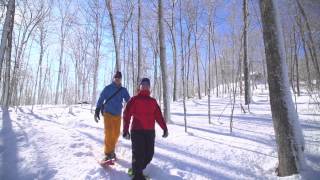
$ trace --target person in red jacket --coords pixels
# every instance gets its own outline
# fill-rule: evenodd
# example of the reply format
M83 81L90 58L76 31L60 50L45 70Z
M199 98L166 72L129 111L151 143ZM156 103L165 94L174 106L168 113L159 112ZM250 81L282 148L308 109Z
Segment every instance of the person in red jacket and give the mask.
M163 136L165 139L168 135L168 130L164 119L161 112L160 107L157 102L154 98L150 97L150 80L147 78L143 78L140 83L140 87L138 95L131 98L127 104L124 111L123 122L123 136L126 140L131 138L132 144L132 169L129 169L129 174L132 174L134 180L141 180L145 179L143 173L143 171L146 167L151 161L153 157L154 153L155 131L155 122L157 122L163 130ZM129 128L131 120L131 116L132 118L131 130L129 134Z

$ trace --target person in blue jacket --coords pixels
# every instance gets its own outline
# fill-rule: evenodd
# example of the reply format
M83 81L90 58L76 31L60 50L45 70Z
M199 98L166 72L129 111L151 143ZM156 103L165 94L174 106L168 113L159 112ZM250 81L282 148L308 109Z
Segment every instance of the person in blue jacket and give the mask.
M121 117L123 105L123 101L128 102L130 98L130 96L126 88L122 87L121 83L122 79L122 75L121 72L117 71L113 78L113 82L107 86L103 89L97 102L94 118L97 123L100 118L100 112L104 113L103 114L104 120L104 132L105 136L104 143L104 147L105 161L114 159L116 158L115 149L118 139L120 135Z

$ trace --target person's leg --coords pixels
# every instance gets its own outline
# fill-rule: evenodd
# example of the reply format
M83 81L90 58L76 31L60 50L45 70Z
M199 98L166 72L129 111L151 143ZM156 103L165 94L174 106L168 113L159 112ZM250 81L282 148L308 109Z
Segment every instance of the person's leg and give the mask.
M145 139L146 143L145 150L146 154L144 164L144 170L146 167L151 161L153 157L154 153L155 134L155 131L148 131L147 133L146 131Z
M112 127L112 147L114 153L115 151L116 145L118 141L120 134L121 118L121 116L113 116L112 119L113 122Z
M133 173L135 177L139 177L143 175L142 173L143 173L145 157L145 147L144 134L140 132L134 131L131 132L132 150L132 165Z
M104 144L104 151L105 155L109 155L112 151L112 123L111 114L107 113L105 113L103 114L104 118L104 131L105 135Z

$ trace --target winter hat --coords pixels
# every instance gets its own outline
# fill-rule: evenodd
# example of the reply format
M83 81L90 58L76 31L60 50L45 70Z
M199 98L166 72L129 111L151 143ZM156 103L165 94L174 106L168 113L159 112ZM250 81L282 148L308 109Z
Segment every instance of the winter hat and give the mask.
M122 77L122 73L119 71L117 71L114 76L114 78L117 78L121 79Z
M150 80L147 78L142 78L141 83L140 81L140 85L146 85L150 86Z

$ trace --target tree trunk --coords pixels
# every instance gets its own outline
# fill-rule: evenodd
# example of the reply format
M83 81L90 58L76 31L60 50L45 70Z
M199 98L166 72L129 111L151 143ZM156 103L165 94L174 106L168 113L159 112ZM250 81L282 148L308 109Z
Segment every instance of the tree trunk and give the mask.
M296 75L296 84L298 96L300 96L300 92L299 71L298 55L298 50L297 43L298 43L296 38L295 25L293 29L293 33L294 49L294 59L295 63Z
M120 48L118 43L119 41L118 42L116 27L113 15L112 4L112 0L106 0L106 4L109 15L110 20L111 24L113 40L114 47L116 56L116 60L115 71L119 71L121 70L120 55L119 48Z
M91 111L92 111L94 104L95 106L97 93L97 82L99 75L99 70L98 72L100 57L100 51L102 40L102 15L98 9L99 9L98 3L100 2L98 1L94 3L96 4L96 8L93 9L97 10L94 12L95 16L93 17L95 17L94 22L95 20L94 33L94 40L93 44L94 50L94 58L95 60L93 78L93 89L92 94Z
M134 44L133 31L132 22L131 25L131 58L132 74L132 94L135 95L137 88L137 83L135 83L135 73L134 58Z
M137 76L137 83L136 88L137 86L136 90L137 88L138 90L138 83L141 79L142 78L141 65L142 62L141 61L142 51L141 42L142 44L141 39L142 41L141 32L141 2L142 1L138 0L138 64L137 71L138 69Z
M216 91L216 97L220 96L219 95L219 88L218 75L218 71L217 58L215 45L214 36L215 31L214 30L214 26L213 24L212 33L212 43L214 54L214 61L215 65L214 63L215 69L215 75Z
M182 84L182 88L183 102L184 118L185 132L187 132L187 128L186 109L186 101L185 103L186 97L185 80L185 65L184 54L183 37L182 19L182 9L181 5L182 3L181 1L183 0L180 0L179 3L179 8L180 12L179 14L180 34L180 44L181 62L181 66Z
M55 104L58 104L59 96L59 90L61 78L62 68L62 63L64 52L64 47L65 35L64 28L65 24L64 20L62 20L61 29L60 28L61 32L61 36L60 49L59 61L59 65L58 78L56 88L55 100Z
M7 10L5 20L3 27L0 50L0 81L1 83L2 73L2 68L5 58L4 60L6 50L8 43L8 37L11 32L12 35L12 30L10 33L11 28L12 18L12 12L14 15L15 11L15 0L9 0L7 7ZM11 59L11 54L10 57Z
M209 63L208 68L208 94L207 92L208 96L208 123L211 124L211 103L210 105L211 101L211 40L210 42L211 36L212 27L211 16L211 12L209 13L209 17L210 21L209 19L208 32L208 65Z
M156 92L157 86L156 88L157 84L158 70L158 64L157 60L158 58L158 54L155 49L154 51L153 49L154 59L154 78L153 76L154 80L153 87L153 92L156 97Z
M3 94L2 103L4 107L8 108L10 104L10 77L11 61L12 41L12 36L14 24L15 8L15 0L11 0L8 2L8 6L6 14L5 23L3 30L1 44L1 53L0 51L1 65L5 59L6 65L5 78L3 90L4 90Z
M126 73L125 75L126 72L127 72L126 69L126 32L124 32L123 43L123 69L120 71L125 72L125 73L123 73L124 77L123 78L123 86L125 86L127 79Z
M195 95L195 77L196 77L193 73L192 80L192 95L190 96L194 97ZM192 72L196 73L196 66L197 65L193 64L193 68Z
M290 68L289 72L288 72L290 76L289 78L289 82L291 85L292 89L295 95L296 93L296 91L294 81L294 66L295 68L294 64L295 66L294 57L294 48L293 43L294 45L293 38L293 34L294 33L290 33L290 45L291 43L290 48L290 57L288 61L289 61L289 68ZM291 35L292 34L292 37Z
M320 84L320 68L318 62L319 62L318 59L317 52L314 41L312 36L311 29L307 16L301 3L300 0L296 0L297 4L303 18L305 23L306 23L307 30L307 34L310 42L309 46L309 50L311 55L311 58L315 68L317 76L317 84Z
M304 163L303 153L304 145L304 141L297 114L294 108L292 97L289 87L287 69L284 56L284 45L280 39L282 37L279 25L280 25L276 12L275 1L269 0L260 0L260 6L263 29L263 34L267 65L269 90L270 102L273 122L278 150L278 158L279 162L278 171L278 176L289 176L298 173Z
M196 19L195 26L196 26L195 29L195 35L194 33L195 39L195 47L196 59L196 63L197 79L197 86L198 98L201 99L201 94L200 79L199 64L198 46L197 45L197 34L198 30L197 30L198 28L197 21Z
M189 84L190 74L189 76L190 72L190 63L191 49L190 45L191 37L191 33L192 32L188 31L188 40L187 44L188 46L188 51L187 55L188 53L187 64L186 80L186 93L187 91L186 95L188 99L190 97Z
M38 102L40 97L36 98L36 93L38 82L39 72L41 68L42 64L43 57L44 53L44 44L43 46L44 40L44 32L43 21L42 24L40 26L40 40L39 38L40 46L40 51L38 67L37 69L36 76L35 84L33 92L33 96L32 111L33 113L33 105L37 103L37 99L38 100ZM40 80L38 90L40 89L41 83L40 85L41 81L41 77L40 75Z
M37 104L40 104L41 95L42 79L42 64L44 52L44 46L45 36L44 27L42 23L42 26L40 28L40 49L39 66L39 80L38 95Z
M302 46L304 51L305 63L306 61L307 76L308 88L312 90L311 77L309 65L309 57L307 53L306 46L306 42L304 34L304 30L301 22L301 18L298 16L296 16L296 20L298 25L300 34L302 41Z
M244 23L243 38L244 56L244 62L243 60L244 67L243 65L244 70L244 74L245 90L245 105L249 105L251 100L250 90L249 75L248 63L247 50L247 37L248 19L248 5L247 0L243 0L243 13Z
M162 0L158 0L158 19L159 33L160 53L160 62L162 74L163 93L164 109L164 115L167 122L171 122L170 115L170 102L168 84L167 64L166 59L166 52L165 37L163 23L163 15Z
M173 58L174 70L174 74L173 91L173 101L176 101L177 99L177 51L175 35L175 18L174 16L175 0L173 0L172 3L172 12L171 16L172 20L172 32L171 32L173 44Z

